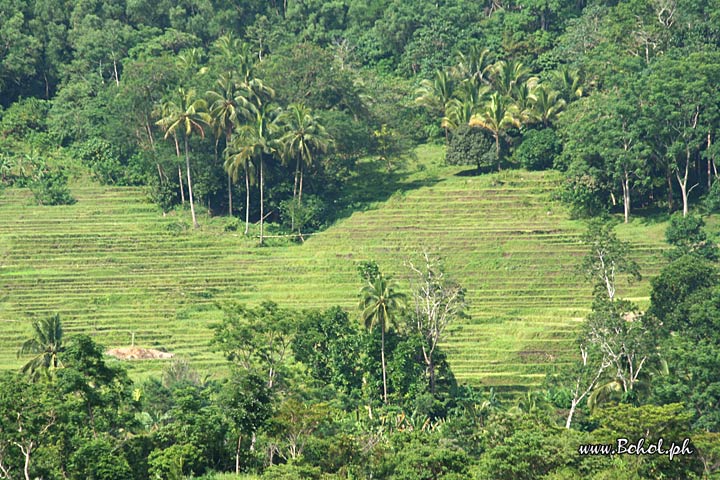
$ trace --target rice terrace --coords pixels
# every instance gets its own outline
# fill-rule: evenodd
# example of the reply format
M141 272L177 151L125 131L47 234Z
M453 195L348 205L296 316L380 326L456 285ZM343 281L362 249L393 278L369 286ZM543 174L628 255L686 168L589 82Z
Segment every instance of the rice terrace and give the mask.
M206 219L200 231L176 230L184 219L178 215L162 217L139 188L80 186L73 189L77 204L49 209L34 205L29 191L6 190L0 207L2 262L0 317L2 321L1 365L5 368L19 367L15 346L30 334L29 320L56 312L62 313L68 331L89 333L107 347L129 346L133 334L138 345L163 349L190 359L194 365L212 371L223 367L224 359L210 348L211 324L220 320L215 302L231 299L256 303L268 299L298 308L323 308L338 304L355 311L360 287L355 262L372 258L398 278L406 274L402 261L423 247L435 250L445 258L448 269L468 290L470 320L457 324L447 341L450 363L459 381L514 391L539 384L550 367L562 363L574 337L577 321L586 315L592 292L575 265L585 251L578 241L585 224L568 219L567 209L551 198L560 177L550 172L510 171L482 176L457 176L468 168L443 167L443 149L425 147L418 152L423 170L410 165L405 180L412 188L401 187L385 201L377 202L298 245L283 243L258 249L256 240L223 229L222 219ZM662 260L662 225L647 225L637 222L621 230L621 237L630 241L645 278L655 275ZM624 296L647 304L648 281L622 285ZM160 371L164 365L147 361L128 365L131 372Z

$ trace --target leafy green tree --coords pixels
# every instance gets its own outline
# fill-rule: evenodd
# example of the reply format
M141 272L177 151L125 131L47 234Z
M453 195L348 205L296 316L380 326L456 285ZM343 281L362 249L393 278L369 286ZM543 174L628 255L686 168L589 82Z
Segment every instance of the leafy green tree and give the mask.
M670 252L670 258L675 259L686 254L695 254L712 261L717 260L719 255L718 248L715 243L708 239L706 233L703 229L705 224L703 219L696 215L681 216L677 214L673 214L670 219L670 223L666 231L665 236L668 243L677 247Z
M292 347L294 358L306 366L310 376L325 384L332 385L349 395L357 394L362 385L362 373L360 369L360 365L355 356L347 355L349 351L357 352L361 350L361 340L358 332L350 323L348 314L339 307L333 307L325 311L312 311L305 313L298 325L298 333L294 336Z
M249 436L251 443L250 450L254 445L257 431L266 424L272 413L272 395L264 379L252 373L233 372L229 380L223 387L218 401L225 414L229 419L231 429L237 439L235 443L235 473L240 475L243 439L247 440Z
M449 165L470 165L475 164L478 170L487 169L491 169L496 163L496 154L492 139L487 131L478 127L471 127L467 125L462 125L454 130L450 143L447 148L445 161Z
M366 285L361 289L361 298L360 302L361 316L366 328L371 329L379 326L381 333L381 362L383 378L383 400L386 405L388 400L387 389L387 378L385 354L385 334L401 308L404 307L405 295L397 291L397 285L390 279L380 273L372 282L368 281Z
M669 331L681 331L686 319L681 315L677 315L678 307L684 304L689 297L696 292L707 289L717 284L719 277L717 268L713 263L695 255L684 255L663 268L658 276L651 280L652 289L650 297L651 306L648 312L660 320Z
M18 356L29 354L35 354L35 356L24 365L21 370L24 373L28 374L34 379L38 379L41 373L48 374L52 376L55 370L63 367L63 363L60 357L64 350L63 339L63 330L59 314L55 314L41 320L33 322L34 337L24 342L18 352Z
M267 388L272 389L277 383L278 376L283 370L285 362L290 352L297 319L296 312L282 308L275 303L266 301L256 308L235 304L228 305L223 308L224 318L222 323L214 326L215 333L213 342L226 356L228 360L235 362L250 373L256 372L267 379Z
M198 98L194 89L187 90L180 88L176 93L176 98L169 100L163 104L162 117L155 123L162 127L165 132L165 140L171 135L179 133L183 136L190 206L193 224L196 229L199 225L196 218L190 169L190 163L189 138L193 132L198 132L204 139L205 133L205 127L211 123L211 118L207 111L207 105L204 99Z
M613 226L601 220L597 220L589 222L587 232L583 235L582 240L589 250L581 264L581 269L587 278L592 281L596 292L605 291L608 299L612 302L615 298L617 278L617 274L628 274L630 279L641 279L639 267L635 261L630 258L630 245L626 242L619 240L613 230Z
M421 260L416 264L411 261L407 263L413 277L411 281L412 295L414 303L414 328L423 340L421 348L429 379L431 395L436 393L436 364L434 356L440 342L444 340L446 332L451 323L466 316L465 290L458 284L447 278L443 267L442 260L424 251Z
M561 130L565 140L564 153L576 161L582 163L593 157L600 159L603 176L614 185L620 185L623 201L625 223L629 221L631 206L631 194L633 188L649 183L649 174L646 160L649 156L649 150L643 139L642 129L638 121L639 99L628 91L596 94L574 103L564 117ZM615 195L611 192L614 204Z
M523 135L522 143L515 150L513 156L514 160L518 161L521 166L529 170L543 170L552 167L554 161L560 154L562 150L562 143L552 128L545 128L541 130L528 130Z
M50 444L54 430L58 428L60 413L56 400L58 395L52 393L50 383L31 383L26 377L11 373L4 373L0 379L0 474L5 478L16 478L14 470L22 470L24 480L36 479L37 473L33 460L40 449Z

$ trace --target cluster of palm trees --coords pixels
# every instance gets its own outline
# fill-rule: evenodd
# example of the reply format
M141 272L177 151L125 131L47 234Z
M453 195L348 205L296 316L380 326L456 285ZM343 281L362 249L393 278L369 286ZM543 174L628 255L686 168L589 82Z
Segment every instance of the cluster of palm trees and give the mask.
M200 97L194 89L179 89L173 97L156 107L157 123L165 133L165 138L175 141L177 155L180 156L180 138L184 148L186 173L193 225L198 226L194 207L188 139L194 134L206 137L206 129L214 136L216 154L221 140L224 141L224 168L228 176L229 207L232 215L232 182L237 182L242 171L244 178L246 194L245 209L245 235L249 232L250 212L250 186L258 184L260 211L260 244L264 241L265 202L264 195L268 162L278 160L294 169L293 202L300 206L302 199L304 170L314 164L318 154L327 152L333 141L322 124L309 108L301 103L292 103L285 110L273 103L275 91L254 75L253 61L248 49L225 39L220 48L237 50L242 61L234 68L220 75L212 89Z
M501 142L507 135L508 130L538 124L547 127L551 125L568 102L582 95L581 80L579 73L564 66L555 72L552 81L558 88L552 88L548 82L542 82L523 63L513 60L499 60L491 63L489 50L474 46L468 52L459 54L457 64L446 70L438 70L433 79L423 80L417 91L416 103L427 108L434 114L439 115L448 143L452 130L462 125L481 128L488 131L493 137L499 170L501 157Z

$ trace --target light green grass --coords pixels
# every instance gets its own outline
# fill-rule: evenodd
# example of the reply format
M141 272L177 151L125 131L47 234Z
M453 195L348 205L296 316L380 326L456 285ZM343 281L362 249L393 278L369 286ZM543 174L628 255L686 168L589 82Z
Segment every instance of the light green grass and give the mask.
M267 298L297 308L323 308L338 304L355 313L359 286L355 265L361 260L373 259L404 284L404 260L425 247L444 256L447 270L467 289L471 318L455 328L444 344L458 380L513 391L539 384L546 369L568 362L575 327L590 305L590 289L574 268L585 251L579 240L585 224L569 219L566 209L551 198L561 176L555 172L508 171L480 176L456 176L464 167L442 167L442 147L418 148L418 156L402 170L389 174L372 162L361 163L359 175L347 182L345 193L355 211L299 246L278 239L263 249L237 232L224 232L225 218L201 218L201 229L178 231L178 226L189 225L189 213L180 211L164 217L147 201L141 189L79 185L72 190L79 202L72 206L40 207L33 205L32 196L25 190L8 189L0 199L0 367L15 368L22 362L14 355L20 343L30 334L30 320L56 312L61 313L68 333L86 332L108 347L129 345L132 331L139 346L167 349L212 372L223 372L224 360L210 348L211 325L222 317L214 303L233 300L257 303ZM618 294L647 306L648 279L655 275L664 262L661 252L665 224L638 220L618 227L618 236L631 242L645 279L631 286L621 282ZM134 376L142 377L162 368L162 362L142 362L129 365Z

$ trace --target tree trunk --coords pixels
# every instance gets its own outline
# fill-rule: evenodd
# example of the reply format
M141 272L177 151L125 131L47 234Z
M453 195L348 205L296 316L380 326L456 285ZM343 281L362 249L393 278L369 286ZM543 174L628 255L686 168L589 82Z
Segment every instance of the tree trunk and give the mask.
M178 167L179 185L181 196L181 202L183 206L185 202L184 184L183 186L183 183L181 167L178 164Z
M295 211L297 205L295 201L297 197L297 190L299 177L300 167L300 158L297 159L295 174L294 177L293 200L293 206L291 218L291 232L294 231Z
M236 448L235 463L235 471L236 475L240 475L240 458L241 444L242 436L240 435L239 434Z
M629 174L625 169L624 176L622 183L623 191L624 220L624 223L628 223L629 219L630 207L630 197Z
M435 381L435 367L434 362L432 358L432 354L428 357L429 363L429 368L430 384L431 394L434 395L436 390Z
M260 244L263 245L264 243L264 239L263 235L264 233L264 177L263 166L264 162L262 158L260 160L260 223Z
M576 401L576 399L572 399L571 403L571 407L565 425L566 429L570 429L572 420L573 417L577 406L579 402Z
M245 160L245 176L246 196L245 229L244 233L247 237L249 230L249 219L250 199L250 195L249 174L248 169L249 167L248 162L249 161Z
M385 351L385 331L384 324L381 324L381 357L383 380L383 393L384 403L387 404L387 385L386 374Z
M186 134L184 139L185 147L185 151L186 165L188 186L189 200L191 209L191 213L194 229L199 227L196 217L194 206L194 202L192 189L190 167L188 138Z
M228 178L228 190L229 210L229 216L233 216L232 192L232 185L231 176L228 172L227 180Z
M299 191L298 194L298 205L300 205L302 201L303 183L303 170L301 166L300 173Z
M495 136L496 146L496 153L497 159L498 171L501 171L500 147L499 136L499 132L494 135Z

